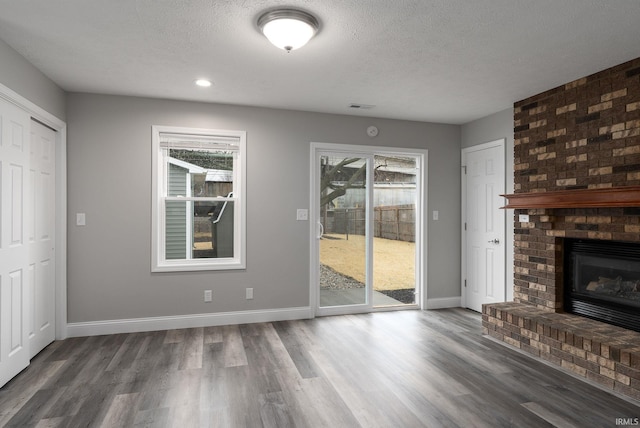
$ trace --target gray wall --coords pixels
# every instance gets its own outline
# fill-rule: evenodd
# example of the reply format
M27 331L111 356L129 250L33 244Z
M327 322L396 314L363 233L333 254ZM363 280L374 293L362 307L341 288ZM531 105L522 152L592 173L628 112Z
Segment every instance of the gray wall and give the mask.
M459 194L460 126L197 103L103 95L69 94L67 98L68 150L68 322L74 322L309 306L309 223L295 220L296 208L309 208L309 166L310 142L319 142L409 147L429 150L428 180L428 210L440 210L440 220L433 222L428 212L428 295L429 299L459 296L460 268ZM247 131L247 265L246 271L167 273L150 273L151 213L151 125L162 125L242 130ZM380 136L370 139L364 130L372 123L380 128ZM76 212L86 212L86 227L76 227L74 221ZM213 289L213 303L203 303L203 289ZM254 300L244 300L245 287L254 287ZM276 183L280 190L272 191Z
M54 83L35 67L3 41L0 39L0 83L6 86L51 114L64 121L66 117L65 112L65 92Z
M513 107L463 125L461 129L461 142L462 148L467 148L476 145L504 138L506 139L506 193L513 193L514 187L514 158ZM506 236L507 242L505 267L507 300L513 300L513 277L514 255L514 221L513 210L508 210L506 214L507 224Z
M514 109L512 107L477 120L462 125L461 130L461 144L462 148L466 148L506 137L507 153L507 161L513 165L514 141L513 127Z

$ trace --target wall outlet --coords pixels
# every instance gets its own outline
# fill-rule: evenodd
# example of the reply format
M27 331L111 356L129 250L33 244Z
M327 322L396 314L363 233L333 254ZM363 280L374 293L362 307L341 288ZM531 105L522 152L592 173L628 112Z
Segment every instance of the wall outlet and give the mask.
M519 222L522 223L528 223L530 221L529 216L530 215L524 214L520 214L519 217Z
M212 300L212 290L205 290L204 293L204 301L207 302L211 302Z
M253 298L253 288L246 288L246 299L248 300L252 300Z

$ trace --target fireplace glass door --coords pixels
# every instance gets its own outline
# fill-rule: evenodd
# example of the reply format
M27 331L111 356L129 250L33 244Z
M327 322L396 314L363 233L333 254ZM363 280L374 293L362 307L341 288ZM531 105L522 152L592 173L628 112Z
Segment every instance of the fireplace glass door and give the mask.
M574 285L574 293L615 303L640 307L640 261L627 260L600 256L584 255L576 255L575 268L578 281Z
M566 239L565 244L565 292L564 305L566 311L578 314L620 326L640 331L640 281L640 245L634 243L592 240L574 240Z

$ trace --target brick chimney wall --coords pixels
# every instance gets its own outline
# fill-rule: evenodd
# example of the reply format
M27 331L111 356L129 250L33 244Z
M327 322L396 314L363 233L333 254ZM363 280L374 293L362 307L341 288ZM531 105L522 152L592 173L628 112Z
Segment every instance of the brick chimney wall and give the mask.
M640 208L527 209L515 210L514 257L514 302L483 305L483 333L561 367L576 375L640 401L640 333L613 326L562 311L562 238L585 238L640 242ZM514 103L514 184L516 193L640 185L640 58L639 58ZM529 222L518 222L520 214L529 214Z
M638 58L515 103L514 108L515 193L640 185L640 58ZM558 239L564 237L632 241L640 241L640 210L636 208L602 208L598 209L568 209L516 210L515 214L514 301L556 311L562 308L562 270L561 249ZM530 214L530 222L518 223L518 214Z

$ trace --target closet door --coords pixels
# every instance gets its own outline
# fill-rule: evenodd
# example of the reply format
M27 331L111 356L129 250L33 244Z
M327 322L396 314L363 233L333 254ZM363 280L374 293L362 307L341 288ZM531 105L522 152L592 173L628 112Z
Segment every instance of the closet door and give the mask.
M32 220L33 213L28 210L28 199L31 192L30 172L30 118L27 113L4 100L0 100L0 290L0 386L4 384L29 364L28 329L28 290L31 273L28 238L26 232L27 226Z
M28 251L29 252L27 300L29 319L28 327L29 355L31 359L55 339L55 211L55 148L56 132L32 119L30 126L31 134L29 173L30 186L28 200L25 205L27 207L29 223L26 227Z

